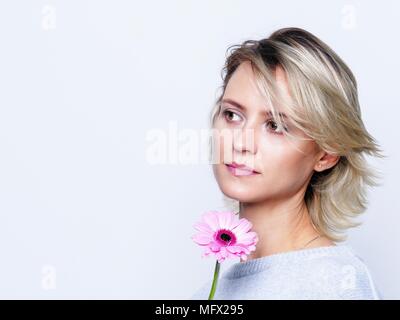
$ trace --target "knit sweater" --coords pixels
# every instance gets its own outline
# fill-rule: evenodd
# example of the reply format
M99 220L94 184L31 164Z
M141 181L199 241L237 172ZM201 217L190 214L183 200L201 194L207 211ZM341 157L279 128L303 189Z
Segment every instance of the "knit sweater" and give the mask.
M311 299L357 299L382 299L381 295L375 285L368 268L364 262L349 245L333 245L331 246L319 247L279 253L232 264L225 272L221 273L223 265L221 267L216 290L213 300L262 299L296 299L300 300ZM191 300L207 300L211 288L213 272L211 271L209 280L191 296Z

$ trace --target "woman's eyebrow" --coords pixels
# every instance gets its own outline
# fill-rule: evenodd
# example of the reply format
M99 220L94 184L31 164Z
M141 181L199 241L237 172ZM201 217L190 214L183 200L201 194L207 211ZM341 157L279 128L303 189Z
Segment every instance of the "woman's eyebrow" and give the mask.
M245 106L231 99L227 98L224 99L223 98L221 102L223 102L231 104L240 109L244 111L246 111L247 110ZM260 111L260 115L262 116L264 115L268 115L272 116L272 111L268 110L264 111ZM285 113L278 112L280 113L278 114L284 118L288 119L288 118Z

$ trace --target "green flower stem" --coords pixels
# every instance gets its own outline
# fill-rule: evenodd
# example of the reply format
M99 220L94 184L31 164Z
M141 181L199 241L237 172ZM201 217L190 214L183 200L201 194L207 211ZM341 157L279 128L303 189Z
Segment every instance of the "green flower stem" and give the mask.
M220 264L217 259L216 262L214 273L214 276L211 289L208 300L213 300L214 295L216 290L218 279L219 272L220 268Z

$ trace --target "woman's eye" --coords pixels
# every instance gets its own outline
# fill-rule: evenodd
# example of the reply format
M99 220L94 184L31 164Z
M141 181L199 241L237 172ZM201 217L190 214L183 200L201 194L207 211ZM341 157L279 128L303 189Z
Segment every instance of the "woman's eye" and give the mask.
M225 118L226 119L230 122L236 122L241 120L242 119L239 115L232 111L228 110L224 110L223 113L223 114Z
M276 122L272 120L268 120L266 123L267 129L270 124L271 124L270 129L273 133L280 134L284 133L283 132L283 130L287 131L287 128L284 127L284 128L279 127L277 123Z
M231 123L233 123L238 122L242 120L241 116L235 112L230 110L226 110L222 111L224 119ZM267 129L274 134L283 134L283 130L288 131L286 127L280 127L276 122L272 120L268 120L266 123Z

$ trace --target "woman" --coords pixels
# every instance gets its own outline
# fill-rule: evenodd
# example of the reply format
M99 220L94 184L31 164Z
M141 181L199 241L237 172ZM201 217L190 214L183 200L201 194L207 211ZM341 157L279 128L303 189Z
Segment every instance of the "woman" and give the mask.
M377 175L368 166L363 154L384 157L377 143L363 125L358 99L356 79L349 68L333 50L311 33L299 28L286 28L275 31L269 38L258 41L250 40L234 47L227 58L224 70L222 92L210 115L213 132L213 170L218 184L225 197L239 201L239 216L248 219L259 238L256 248L246 259L234 264L220 277L214 299L381 299L366 265L348 245L339 245L334 242L344 241L346 229L360 224L352 220L366 209L365 189L367 185L376 186ZM191 299L207 299L211 284L210 280Z

